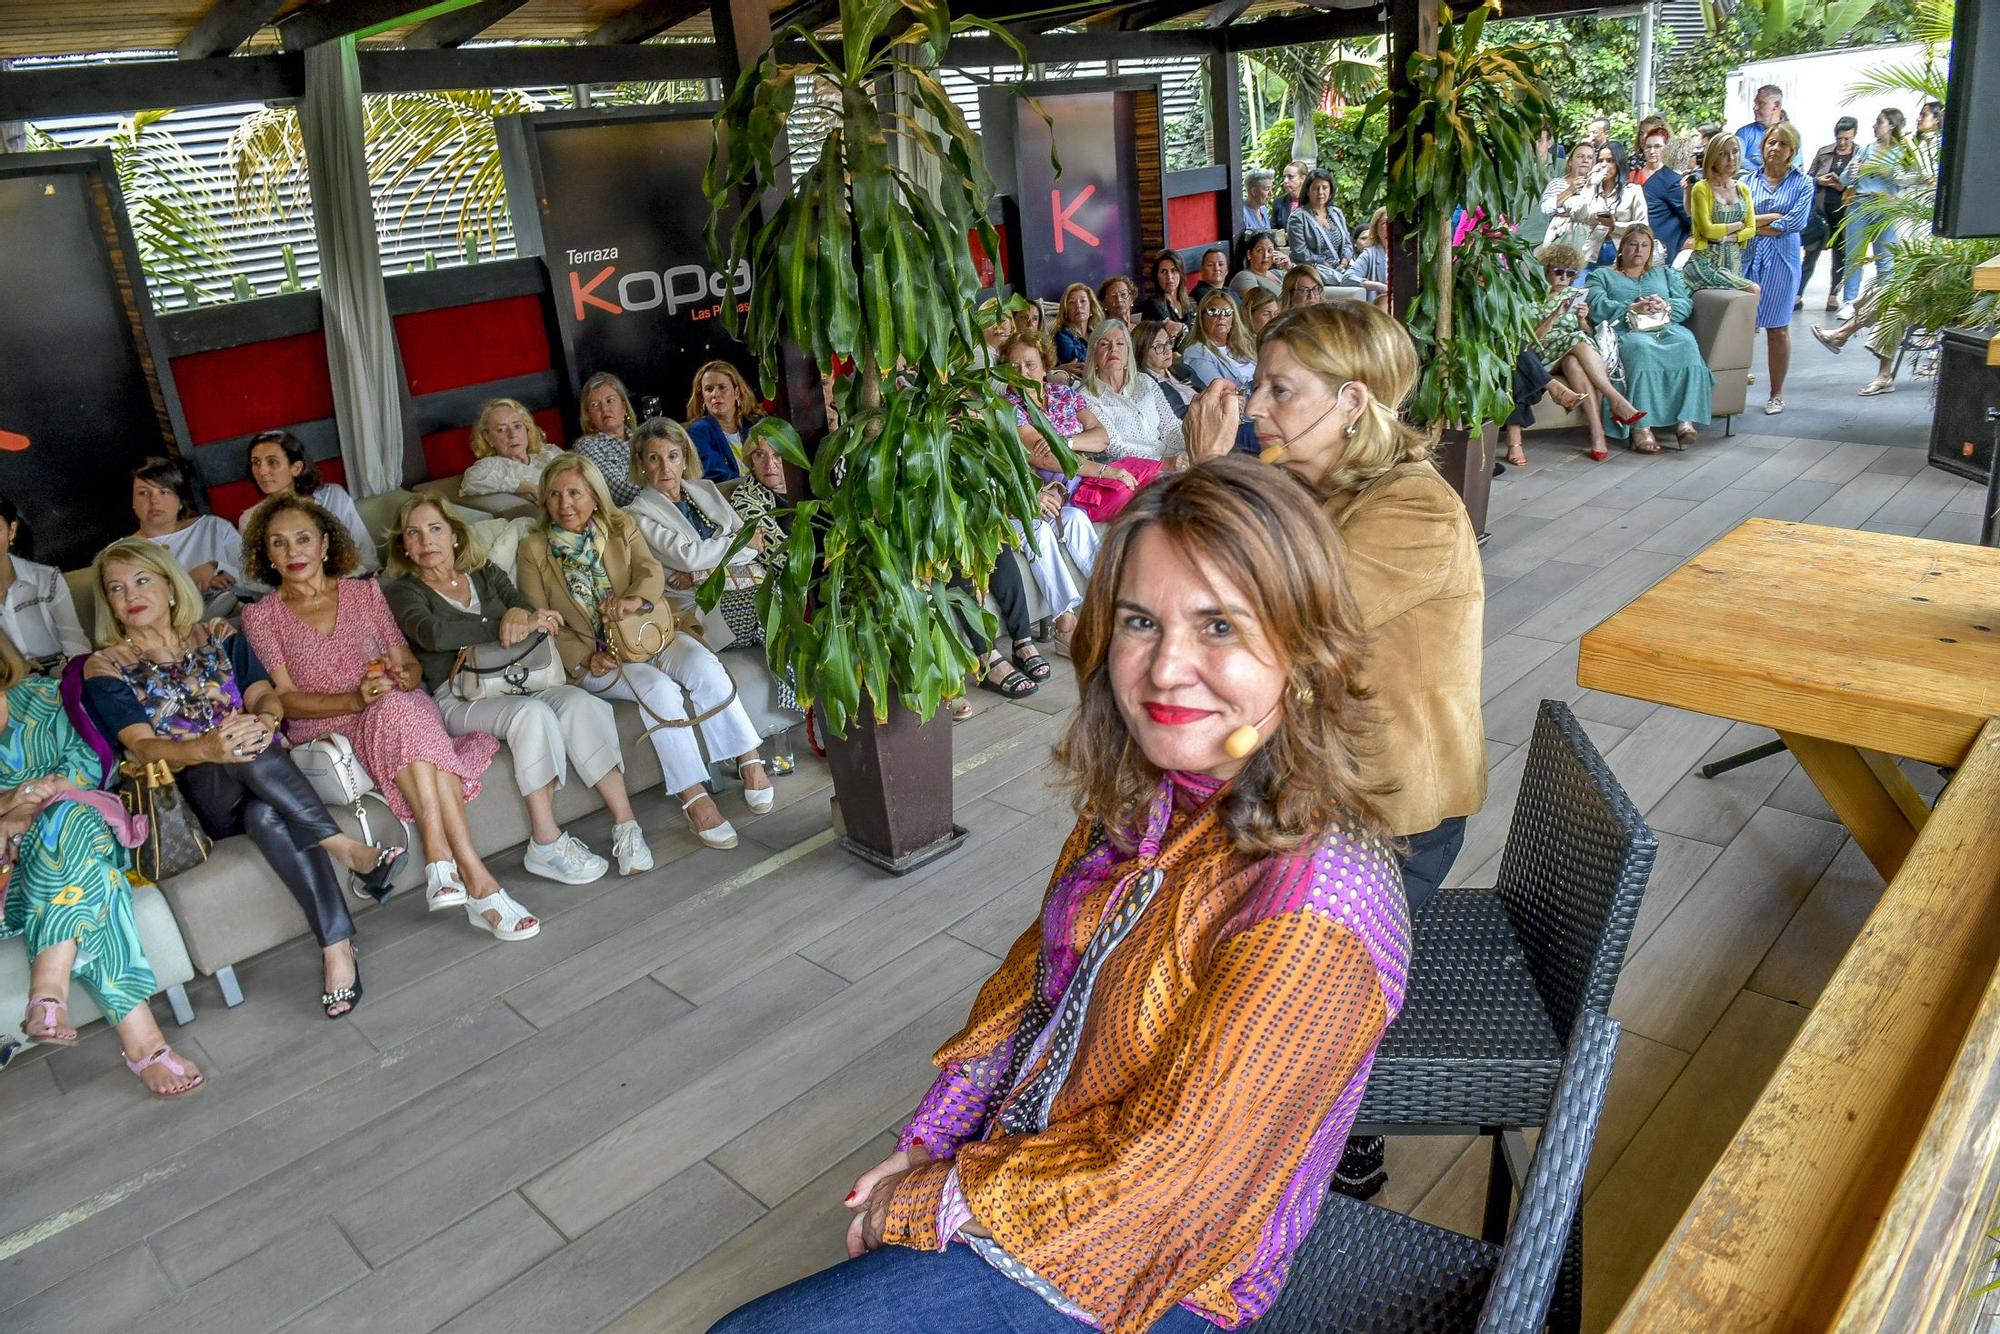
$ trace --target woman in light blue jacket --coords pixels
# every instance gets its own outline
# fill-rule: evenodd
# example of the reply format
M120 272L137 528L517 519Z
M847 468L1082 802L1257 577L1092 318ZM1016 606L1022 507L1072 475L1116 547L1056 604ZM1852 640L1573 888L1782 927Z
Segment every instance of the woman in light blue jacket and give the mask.
M1193 329L1183 353L1183 363L1198 387L1203 388L1216 379L1230 379L1247 398L1255 380L1256 360L1254 345L1236 301L1226 290L1210 290L1197 305Z

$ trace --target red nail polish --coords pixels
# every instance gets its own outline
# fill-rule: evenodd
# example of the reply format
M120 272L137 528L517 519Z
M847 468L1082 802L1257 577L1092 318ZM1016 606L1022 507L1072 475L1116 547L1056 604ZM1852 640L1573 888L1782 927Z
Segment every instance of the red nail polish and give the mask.
M845 1198L844 1204L851 1205L855 1198L857 1192L851 1190Z

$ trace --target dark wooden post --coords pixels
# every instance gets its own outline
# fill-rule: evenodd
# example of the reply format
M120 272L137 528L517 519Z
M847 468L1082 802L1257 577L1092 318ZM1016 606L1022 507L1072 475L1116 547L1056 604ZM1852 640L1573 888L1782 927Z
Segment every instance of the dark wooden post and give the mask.
M1239 63L1237 53L1226 48L1213 51L1206 58L1208 74L1209 116L1213 159L1225 168L1226 179L1222 233L1234 257L1240 237L1242 211L1243 177Z
M1389 92L1388 127L1392 134L1406 123L1416 97L1407 75L1408 56L1420 52L1434 53L1437 48L1437 26L1433 0L1390 0L1389 51L1386 75ZM1415 296L1421 259L1421 228L1427 224L1427 219L1399 217L1390 220L1395 243L1390 255L1390 292L1392 313L1403 319Z

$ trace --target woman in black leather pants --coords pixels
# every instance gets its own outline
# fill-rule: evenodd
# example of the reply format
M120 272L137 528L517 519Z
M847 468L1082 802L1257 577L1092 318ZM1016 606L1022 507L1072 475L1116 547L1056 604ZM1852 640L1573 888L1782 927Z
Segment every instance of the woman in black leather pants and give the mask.
M96 561L98 650L85 665L86 701L95 721L139 762L164 761L175 769L177 785L207 832L217 839L245 831L302 908L324 952L325 980L320 1004L330 1019L350 1013L362 995L351 938L355 934L335 865L352 872L357 888L381 898L404 855L403 848L377 848L342 833L288 753L271 745L282 720L281 702L247 640L224 621L200 621L200 600L190 578L164 549L144 540L128 539L105 548Z

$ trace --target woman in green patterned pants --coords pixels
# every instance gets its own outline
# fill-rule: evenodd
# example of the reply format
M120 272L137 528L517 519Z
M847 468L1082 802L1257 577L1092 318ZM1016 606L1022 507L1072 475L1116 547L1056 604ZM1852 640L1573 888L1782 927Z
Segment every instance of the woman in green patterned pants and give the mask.
M124 869L128 858L100 811L81 801L55 799L66 793L91 791L100 761L66 719L55 679L29 676L18 649L0 634L0 820L0 835L8 853L0 936L24 935L31 962L30 999L23 1030L30 1041L70 1047L79 1037L67 1021L67 1000L72 977L83 985L117 1031L128 1066L157 1098L178 1098L194 1092L205 1082L198 1069L170 1049L148 1006L156 981L141 948Z

